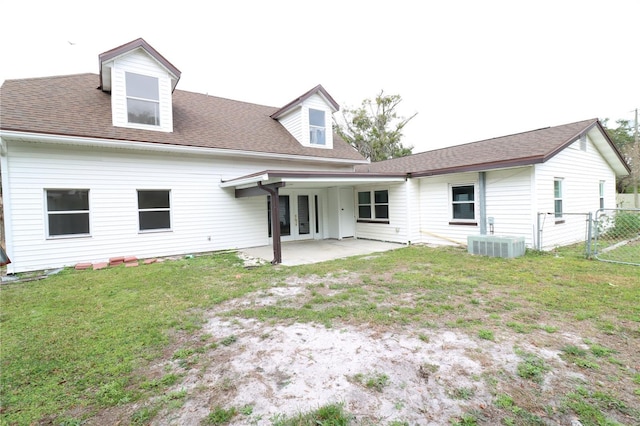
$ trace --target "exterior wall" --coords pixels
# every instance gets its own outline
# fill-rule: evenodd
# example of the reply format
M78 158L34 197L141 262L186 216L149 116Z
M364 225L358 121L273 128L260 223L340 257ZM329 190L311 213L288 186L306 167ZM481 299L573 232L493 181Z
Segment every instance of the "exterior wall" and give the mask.
M448 175L419 178L420 222L420 228L421 242L429 244L445 245L458 244L466 244L467 235L479 234L479 226L465 225L449 225L452 218L451 205L451 184L474 184L476 188L476 199L477 201L478 173L463 173Z
M332 116L332 110L320 95L314 94L307 99L298 107L289 112L286 116L279 118L279 121L296 140L305 146L312 146L318 149L333 149L333 143ZM311 145L309 131L309 108L325 111L325 145Z
M494 217L494 235L520 236L525 238L525 245L533 247L535 234L534 227L536 218L533 208L533 201L531 195L531 185L534 167L522 167L518 168L486 172L486 217ZM491 233L488 225L487 225L487 234Z
M303 144L310 146L314 146L320 149L329 149L333 148L332 114L332 112L324 100L320 95L314 94L303 102L302 117L302 129L307 128L307 131L303 131ZM310 144L308 127L309 123L309 108L313 109L325 111L325 146L312 145Z
M171 81L169 74L154 60L145 53L141 51L136 51L114 61L111 72L112 90L112 120L114 126L127 127L145 129L158 129L165 132L171 132L173 128ZM157 77L159 81L160 109L160 127L151 126L132 123L128 123L127 114L126 87L125 73L126 71L149 76Z
M389 224L379 223L356 223L356 237L359 238L385 241L403 243L408 243L408 222L406 196L406 186L402 184L386 185L367 186L360 186L356 187L354 193L355 203L357 204L357 191L380 190L388 190L389 198ZM358 216L358 209L356 204L355 209L355 215Z
M8 273L51 268L83 262L105 261L110 257L131 255L140 258L247 247L269 244L265 196L235 199L234 190L220 188L221 181L267 169L330 169L325 166L282 161L245 160L118 149L112 150L98 148L32 143L7 143L8 156L3 174L10 191L5 191L5 205L9 210L7 219L11 218L11 234L7 234L9 255L13 263L8 268ZM89 189L91 237L47 238L45 189L75 189ZM140 233L138 229L137 189L165 189L171 191L171 231Z
M580 141L576 142L545 163L536 165L536 177L535 194L537 198L539 213L554 213L554 178L562 178L564 223L557 223L553 214L545 215L542 229L541 242L541 249L549 249L562 245L584 241L586 228L586 214L599 209L599 187L600 181L605 181L605 208L615 208L616 202L615 174L588 138L586 151L580 150Z
M297 107L291 112L285 116L279 119L279 121L292 136L298 141L302 143L304 136L304 131L302 123L301 114L301 107ZM309 137L307 128L307 141Z
M444 245L457 244L466 245L468 235L480 235L480 212L479 173L461 173L448 175L420 178L418 197L420 201L420 221L421 243ZM494 235L524 236L527 244L533 244L533 218L531 196L532 167L527 167L516 168L486 172L485 181L486 218L494 218ZM452 214L451 185L475 184L475 207L476 225L451 224ZM491 232L487 224L487 235Z

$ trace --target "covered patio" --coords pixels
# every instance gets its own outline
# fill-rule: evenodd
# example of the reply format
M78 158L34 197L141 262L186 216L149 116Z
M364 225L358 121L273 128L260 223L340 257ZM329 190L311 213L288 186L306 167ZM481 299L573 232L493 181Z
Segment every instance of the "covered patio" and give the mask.
M282 265L291 266L315 263L354 256L372 254L401 248L406 246L405 244L350 238L340 239L342 240L332 239L283 242L281 246L282 254ZM263 246L239 250L240 252L247 256L261 259L267 262L271 262L273 258L273 248L271 245Z

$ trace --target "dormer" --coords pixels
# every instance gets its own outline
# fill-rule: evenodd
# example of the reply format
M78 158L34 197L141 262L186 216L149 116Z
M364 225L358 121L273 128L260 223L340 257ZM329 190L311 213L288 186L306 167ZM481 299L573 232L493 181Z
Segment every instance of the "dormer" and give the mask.
M339 110L339 106L335 101L320 84L303 95L276 111L271 117L279 121L298 141L302 146L324 149L333 149L332 114Z
M182 73L161 55L142 38L133 41L99 55L101 88L105 92L111 93L112 121L114 126L168 132L173 132L172 94Z

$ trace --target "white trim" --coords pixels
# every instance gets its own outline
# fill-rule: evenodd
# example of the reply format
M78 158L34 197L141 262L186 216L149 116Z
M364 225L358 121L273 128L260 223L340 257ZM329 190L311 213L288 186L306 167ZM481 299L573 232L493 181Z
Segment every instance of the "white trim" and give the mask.
M13 227L10 225L13 223L11 201L11 187L9 184L8 150L7 143L0 138L0 157L1 179L3 195L4 227L5 250L9 259L13 259ZM14 273L14 263L10 263L6 266L8 275Z
M236 187L237 188L253 186L260 182L264 183L268 181L270 183L282 182L289 183L319 183L334 184L357 185L379 183L402 182L406 181L405 177L355 177L346 176L334 177L330 176L322 177L284 177L276 176L271 179L268 173L244 178L224 181L219 184L222 188ZM324 172L317 172L321 174Z
M158 143L125 141L106 139L65 136L61 135L48 135L36 133L13 131L0 131L0 136L11 140L61 144L90 146L110 148L150 151L171 152L190 154L218 156L241 156L245 158L260 158L283 159L317 162L345 164L368 164L369 160L355 160L288 154L269 153L231 149L185 146Z

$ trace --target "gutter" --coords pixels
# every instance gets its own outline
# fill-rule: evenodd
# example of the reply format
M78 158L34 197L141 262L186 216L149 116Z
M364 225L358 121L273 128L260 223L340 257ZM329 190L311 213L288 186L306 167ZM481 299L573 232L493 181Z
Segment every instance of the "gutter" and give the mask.
M175 145L145 142L128 141L70 136L45 134L6 130L0 130L0 136L9 140L47 143L69 145L77 145L95 147L175 153L201 155L235 157L241 156L245 158L280 159L314 162L345 164L367 164L368 160L354 160L335 158L288 154L268 153L252 151L188 146Z

